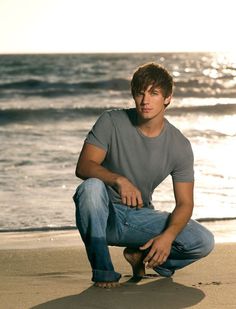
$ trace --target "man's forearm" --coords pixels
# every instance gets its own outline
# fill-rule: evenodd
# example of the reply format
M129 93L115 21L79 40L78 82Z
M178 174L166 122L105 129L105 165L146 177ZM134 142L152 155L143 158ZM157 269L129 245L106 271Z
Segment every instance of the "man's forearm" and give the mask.
M152 268L156 266L161 265L166 261L171 251L171 247L173 242L181 231L185 226L191 217L192 209L193 208L191 204L184 204L176 206L176 207L170 216L169 221L165 230L159 235L150 240L139 249L143 250L151 247L149 252L145 258L143 263L148 263L146 267Z
M76 170L76 176L84 180L90 178L97 178L104 182L105 184L110 186L115 187L121 198L122 203L128 206L133 207L143 207L143 202L141 193L138 188L133 185L127 178L121 175L112 172L102 166L98 163L91 160L88 160L82 164L78 162Z
M104 182L106 184L111 186L115 186L117 185L117 181L119 181L119 178L122 177L121 175L114 173L105 168L99 164L93 161L87 161L87 162L80 165L79 162L76 169L76 176L84 180L90 178L97 178Z
M186 225L190 219L192 215L193 206L192 204L186 205L188 204L184 205L176 206L176 207L170 216L168 224L164 232L163 231L163 235L167 236L171 241L174 241L179 233L181 232Z

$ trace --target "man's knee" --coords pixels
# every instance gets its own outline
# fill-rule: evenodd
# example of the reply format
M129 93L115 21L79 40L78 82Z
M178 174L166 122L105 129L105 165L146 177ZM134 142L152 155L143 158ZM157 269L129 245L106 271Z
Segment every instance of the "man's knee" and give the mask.
M213 234L207 229L203 226L202 225L202 230L200 235L199 236L198 244L195 249L193 249L194 254L199 258L202 258L208 255L214 248L215 243Z
M202 257L206 256L214 249L215 243L214 236L211 232L207 230L206 236L202 240L202 247L201 254L202 252Z
M80 203L81 202L89 202L88 205L92 205L94 204L96 205L98 201L102 200L107 199L107 192L105 184L100 180L96 178L90 178L86 180L81 184L80 184L76 191L75 195L73 197L74 201L76 205Z
M181 244L184 251L190 254L194 257L198 259L206 256L213 250L214 246L214 237L212 233L205 227L197 222L193 220L190 220L190 221L186 227L183 231L177 238L177 243Z
M102 191L102 192L107 189L106 188L104 182L99 179L95 178L90 178L86 180L80 185L82 189L82 191L87 193L88 192L93 194L94 193L98 193Z

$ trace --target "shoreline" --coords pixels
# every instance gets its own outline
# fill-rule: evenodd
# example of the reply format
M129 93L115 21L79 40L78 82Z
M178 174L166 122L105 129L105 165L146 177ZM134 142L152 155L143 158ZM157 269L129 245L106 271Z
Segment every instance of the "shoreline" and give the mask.
M147 308L174 309L190 308L199 309L230 309L236 307L236 301L234 297L234 292L236 288L236 234L235 219L230 222L207 222L201 223L215 234L216 245L212 253L208 256L195 263L177 271L172 278L164 278L159 276L152 270L148 269L147 272L150 276L137 282L131 280L131 267L125 260L123 256L123 248L110 246L109 249L115 270L122 274L121 282L123 286L113 289L102 289L94 287L91 281L91 270L81 238L77 230L72 230L21 232L0 232L0 274L1 278L0 285L0 307L6 309L62 309L66 308L75 309L100 309L121 309L140 309Z
M0 250L21 249L54 248L63 247L71 247L84 246L80 236L79 232L74 228L69 229L48 230L22 231L8 231L0 232ZM208 228L214 235L216 243L236 243L236 227L235 220L227 220L227 225L226 221L220 220L222 221L201 222L201 224Z
M149 277L136 282L131 281L131 267L125 260L122 253L123 248L110 247L110 251L115 270L122 274L121 282L123 286L113 289L102 289L94 287L91 281L91 271L84 248L80 246L58 247L37 248L0 250L0 307L6 309L62 309L66 308L75 309L100 309L121 309L140 309L147 308L147 303L149 309L180 309L184 308L205 309L230 309L236 307L236 301L234 295L236 287L236 270L235 266L236 254L236 243L218 243L210 255L195 263L177 271L172 278L164 278L156 275L153 270L147 270Z
M67 226L52 226L32 227L12 228L9 229L5 228L0 229L0 233L15 232L34 232L61 231L68 231L77 230L76 226L74 225L69 225ZM220 222L236 222L236 217L208 217L204 218L190 218L192 219L202 224L202 223L209 224L213 223L216 224L220 224Z

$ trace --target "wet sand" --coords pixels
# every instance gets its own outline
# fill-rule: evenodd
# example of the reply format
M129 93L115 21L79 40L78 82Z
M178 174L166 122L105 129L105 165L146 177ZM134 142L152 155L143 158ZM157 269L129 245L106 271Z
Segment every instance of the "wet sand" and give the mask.
M68 231L66 232L0 233L0 240L0 308L9 309L23 309L30 308L39 309L82 308L86 309L95 308L119 309L160 308L166 309L195 308L209 309L224 308L236 308L236 302L234 294L236 289L236 242L217 243L214 251L207 257L183 269L176 272L172 279L159 277L152 271L148 270L149 278L136 282L131 282L131 270L129 265L124 259L122 254L123 248L110 247L113 262L116 270L122 273L122 286L115 289L102 289L94 287L91 281L91 271L84 249L77 231Z

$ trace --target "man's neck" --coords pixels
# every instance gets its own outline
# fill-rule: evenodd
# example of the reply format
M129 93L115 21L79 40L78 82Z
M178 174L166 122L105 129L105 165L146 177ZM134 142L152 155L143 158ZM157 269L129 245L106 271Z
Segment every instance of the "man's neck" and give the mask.
M138 127L139 129L145 136L150 137L156 137L160 135L164 127L164 123L165 123L164 117L163 117L157 121L157 119L143 120L138 119Z

